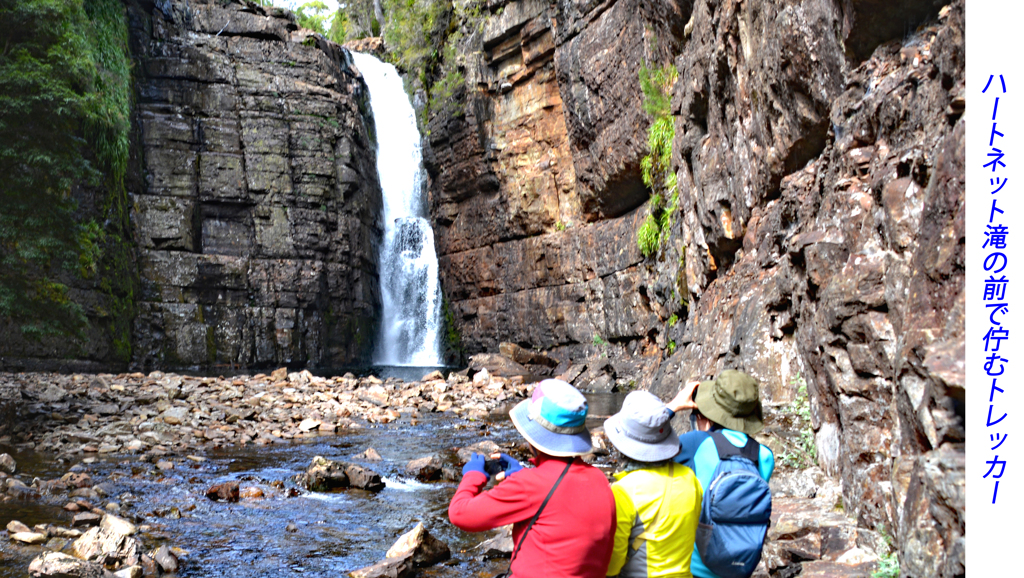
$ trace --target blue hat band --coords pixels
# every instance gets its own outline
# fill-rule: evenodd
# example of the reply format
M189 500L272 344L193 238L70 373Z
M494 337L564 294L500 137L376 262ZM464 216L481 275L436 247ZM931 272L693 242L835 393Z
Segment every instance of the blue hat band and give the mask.
M528 410L528 417L549 431L561 434L577 434L586 431L585 421L587 408L585 403L580 410L568 410L559 406L544 397L529 401Z

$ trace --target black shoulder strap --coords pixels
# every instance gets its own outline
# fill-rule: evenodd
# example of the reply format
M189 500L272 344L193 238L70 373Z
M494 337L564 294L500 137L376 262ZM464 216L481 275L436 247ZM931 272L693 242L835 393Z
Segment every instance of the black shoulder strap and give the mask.
M760 444L754 440L752 436L747 435L747 440L745 445L741 449L729 441L721 431L713 431L710 435L714 441L720 459L725 459L731 456L738 456L743 457L753 462L755 466L759 466L759 448Z
M509 568L516 557L520 548L524 542L530 530L538 518L563 478L569 470L575 458L573 458L566 466L566 467L558 478L539 508L525 529L521 538L511 556Z

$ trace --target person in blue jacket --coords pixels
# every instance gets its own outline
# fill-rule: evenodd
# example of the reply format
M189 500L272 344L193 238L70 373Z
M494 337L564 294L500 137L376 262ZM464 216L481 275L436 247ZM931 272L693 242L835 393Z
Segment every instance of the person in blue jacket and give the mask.
M748 438L761 431L764 426L758 383L753 377L736 370L724 370L715 379L701 382L693 381L687 382L677 396L666 405L673 411L691 410L690 421L692 431L678 436L682 448L674 460L694 470L703 490L707 492L713 474L720 461L714 440L704 432L720 431L728 441L739 448L746 445ZM774 455L768 447L760 444L758 471L766 481L770 479L775 465ZM691 560L691 573L696 578L720 578L705 566L695 547Z

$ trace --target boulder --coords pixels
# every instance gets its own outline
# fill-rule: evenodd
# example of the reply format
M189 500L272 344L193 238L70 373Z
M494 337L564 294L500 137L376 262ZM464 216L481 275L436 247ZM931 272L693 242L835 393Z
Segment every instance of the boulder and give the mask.
M8 474L14 474L16 470L16 462L13 457L6 453L2 453L4 454L0 454L0 471L5 472Z
M530 375L530 371L527 368L503 355L490 353L482 353L471 356L469 360L469 367L471 372L477 373L485 370L492 376L506 377L525 376Z
M370 461L374 461L374 462L383 460L382 456L373 448L368 448L355 456L355 459Z
M205 494L208 499L215 501L237 502L239 499L239 483L235 481L229 481L209 487Z
M8 523L6 527L7 531L11 534L22 532L32 532L31 528L21 522L16 520L13 520Z
M177 558L165 544L150 554L151 558L159 565L163 572L168 573L176 573L179 567L179 563Z
M71 552L79 558L89 561L96 561L106 565L118 564L133 565L138 563L142 547L141 543L137 538L104 530L99 527L93 527L72 543Z
M381 491L385 485L379 474L369 469L355 464L334 461L318 456L313 459L307 471L296 476L296 483L311 491L329 491L335 489L349 487L371 491Z
M130 522L122 518L108 514L103 516L100 524L100 528L105 531L115 534L126 536L134 535L137 531L136 526Z
M47 542L48 536L43 533L33 532L18 532L10 535L11 540L30 545L39 545Z
M349 573L350 578L408 578L415 575L413 563L408 557L401 559L386 559L376 564L355 570Z
M421 521L411 530L399 538L386 553L386 559L411 559L414 566L419 567L429 566L448 559L452 556L447 544L431 535Z
M421 481L430 481L439 479L441 475L443 464L438 456L432 455L412 460L406 465L405 472L407 475L412 476Z
M512 537L512 525L507 525L499 528L497 535L480 543L476 548L482 557L487 558L509 558L514 548L514 543Z
M104 574L104 569L102 565L90 562L57 552L47 552L32 560L29 566L29 573L34 578L102 578Z
M495 442L491 440L483 440L457 450L457 457L461 463L465 463L469 461L473 453L479 453L489 458L492 453L501 452L502 448Z

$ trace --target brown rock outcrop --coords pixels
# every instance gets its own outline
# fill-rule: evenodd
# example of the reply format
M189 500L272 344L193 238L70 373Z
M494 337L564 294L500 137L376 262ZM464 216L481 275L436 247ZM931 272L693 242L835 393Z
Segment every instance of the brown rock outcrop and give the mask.
M365 360L372 348L379 308L376 245L380 236L381 196L375 170L366 89L345 50L298 28L290 12L237 1L131 3L132 48L141 66L137 118L141 126L146 187L134 195L133 221L139 250L142 293L134 329L133 363L141 367L250 366L291 363L336 366Z

